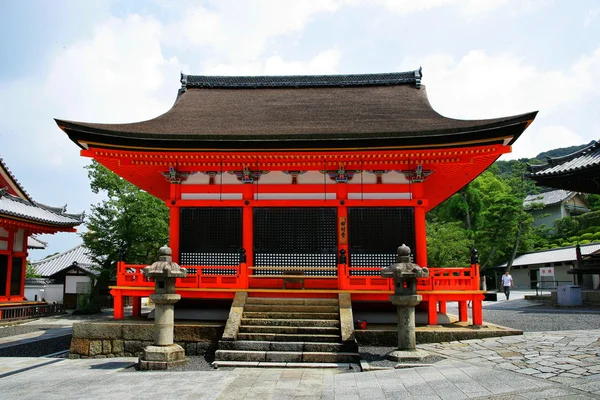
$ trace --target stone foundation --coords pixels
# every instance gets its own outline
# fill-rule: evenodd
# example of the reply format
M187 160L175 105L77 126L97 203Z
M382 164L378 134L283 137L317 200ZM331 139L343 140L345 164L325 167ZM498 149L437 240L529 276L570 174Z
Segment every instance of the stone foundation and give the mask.
M88 322L74 323L69 358L105 358L129 356L140 356L146 347L153 345L154 326L152 321L144 322L127 322L117 321L113 322ZM174 328L174 341L185 350L186 356L203 356L209 351L215 351L223 333L224 324L175 324Z
M516 335L523 335L522 331L509 328L492 326L492 327L473 328L475 327L449 328L442 327L438 328L417 328L416 333L416 344L435 343L475 339ZM360 346L370 346L397 347L398 343L398 335L396 329L389 329L373 330L369 329L367 330L355 330L355 338Z

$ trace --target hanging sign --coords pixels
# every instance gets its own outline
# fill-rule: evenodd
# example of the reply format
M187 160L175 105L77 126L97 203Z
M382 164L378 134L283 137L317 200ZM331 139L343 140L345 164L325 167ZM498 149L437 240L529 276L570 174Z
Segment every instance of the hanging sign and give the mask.
M344 245L348 244L347 231L347 217L345 216L340 216L339 219L339 225L338 229L339 237L339 244Z
M541 277L546 276L554 276L554 267L546 267L540 269L540 275Z

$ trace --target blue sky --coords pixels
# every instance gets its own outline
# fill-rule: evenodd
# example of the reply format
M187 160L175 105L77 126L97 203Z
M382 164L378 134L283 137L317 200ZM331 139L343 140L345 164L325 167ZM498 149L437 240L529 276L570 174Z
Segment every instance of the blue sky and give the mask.
M366 73L412 70L421 66L432 107L445 116L462 119L491 118L540 110L538 118L516 143L510 158L532 157L544 150L585 143L600 137L600 1L523 0L273 0L239 1L97 0L30 0L18 1L0 0L0 155L34 200L54 206L67 204L70 212L86 211L101 198L92 194L84 167L88 161L56 126L52 118L96 122L132 122L152 118L168 110L175 98L179 83L179 73L227 75L256 75ZM35 259L76 246L81 240L76 234L43 235L50 245L46 251L32 251L30 258Z

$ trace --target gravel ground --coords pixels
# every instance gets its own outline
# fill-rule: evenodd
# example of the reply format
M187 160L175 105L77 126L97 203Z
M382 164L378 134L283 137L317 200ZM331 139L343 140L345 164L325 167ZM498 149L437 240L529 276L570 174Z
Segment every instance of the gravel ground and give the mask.
M508 310L484 310L483 315L484 321L521 330L525 332L555 331L572 330L600 329L600 312L587 311L583 310L551 310L544 308L530 307L530 309Z
M0 326L0 338L7 337L29 333L33 332L44 331L50 329L58 327L55 325L41 325L19 324L21 325L4 326Z
M60 337L42 340L15 346L8 347L0 350L0 357L41 357L50 354L69 349L71 340L71 335L67 335Z

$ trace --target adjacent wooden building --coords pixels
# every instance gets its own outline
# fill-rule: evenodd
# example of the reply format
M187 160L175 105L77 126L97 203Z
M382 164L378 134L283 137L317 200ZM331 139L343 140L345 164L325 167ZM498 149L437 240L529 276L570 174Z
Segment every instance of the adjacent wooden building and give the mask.
M75 227L83 222L83 214L70 214L66 212L66 207L51 207L34 201L15 178L0 157L0 302L22 302L24 298L24 287L26 270L27 244L34 234L51 234L59 232L76 232Z

